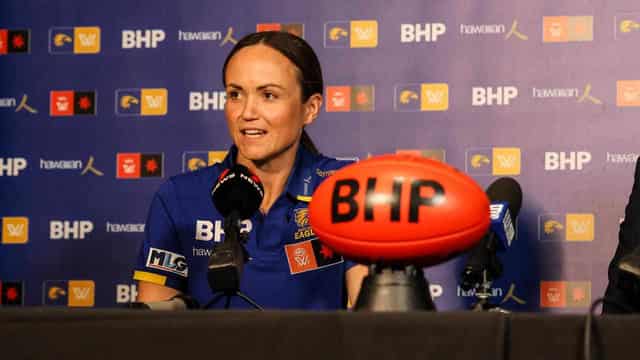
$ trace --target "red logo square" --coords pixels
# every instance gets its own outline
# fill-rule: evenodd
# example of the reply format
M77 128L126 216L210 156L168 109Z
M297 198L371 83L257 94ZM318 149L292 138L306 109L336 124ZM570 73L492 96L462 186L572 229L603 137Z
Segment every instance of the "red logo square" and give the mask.
M50 91L50 116L70 116L74 114L74 91Z
M117 173L116 177L120 179L133 179L140 178L141 172L141 153L117 153Z
M6 29L0 29L0 55L2 55L7 54L8 50L8 43L7 45L8 39L8 30Z

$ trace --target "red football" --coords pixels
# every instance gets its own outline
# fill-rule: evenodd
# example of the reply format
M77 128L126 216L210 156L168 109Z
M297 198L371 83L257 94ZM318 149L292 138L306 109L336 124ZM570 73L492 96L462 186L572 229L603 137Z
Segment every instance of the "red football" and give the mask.
M446 260L452 255L470 248L486 233L489 225L489 202L485 193L477 183L467 175L448 165L431 159L410 155L383 155L364 160L342 168L324 181L314 192L309 208L309 218L313 230L323 243L345 256L362 262L417 263L427 266Z

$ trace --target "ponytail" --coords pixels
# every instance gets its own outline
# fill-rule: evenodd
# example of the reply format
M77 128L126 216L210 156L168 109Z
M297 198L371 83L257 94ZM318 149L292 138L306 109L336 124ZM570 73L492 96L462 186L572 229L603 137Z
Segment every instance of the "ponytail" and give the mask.
M308 151L314 155L319 155L320 153L313 142L310 137L307 133L306 130L303 129L300 142L303 147Z

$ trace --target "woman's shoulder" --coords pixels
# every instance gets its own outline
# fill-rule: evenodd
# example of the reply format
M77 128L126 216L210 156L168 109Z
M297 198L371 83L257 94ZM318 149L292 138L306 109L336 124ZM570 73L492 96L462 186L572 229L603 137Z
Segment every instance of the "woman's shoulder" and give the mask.
M358 158L333 158L320 154L316 156L314 166L314 175L321 178L325 178L331 175L340 169L346 166L358 161Z

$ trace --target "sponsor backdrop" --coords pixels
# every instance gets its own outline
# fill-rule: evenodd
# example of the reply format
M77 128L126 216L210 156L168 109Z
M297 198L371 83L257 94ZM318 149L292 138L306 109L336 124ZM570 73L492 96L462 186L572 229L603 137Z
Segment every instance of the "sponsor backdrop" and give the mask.
M637 46L640 42L640 5L635 1L473 1L342 2L333 0L301 3L291 0L215 2L125 1L102 2L25 0L4 2L0 12L0 210L2 233L0 248L0 288L2 305L97 307L123 306L135 293L131 269L143 236L146 214L153 192L170 176L216 163L230 146L223 113L225 97L221 81L221 63L237 39L253 31L277 29L302 35L316 50L324 67L326 96L321 118L308 130L320 149L330 156L360 159L383 153L410 152L442 160L474 177L484 188L499 176L513 176L523 185L524 199L517 240L501 256L505 275L493 284L492 301L514 311L585 312L590 302L605 293L607 264L616 247L618 227L632 183L633 166L639 150L640 74L637 70ZM458 275L464 263L461 258L425 270L439 310L467 309L475 293L458 288Z

